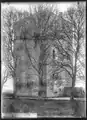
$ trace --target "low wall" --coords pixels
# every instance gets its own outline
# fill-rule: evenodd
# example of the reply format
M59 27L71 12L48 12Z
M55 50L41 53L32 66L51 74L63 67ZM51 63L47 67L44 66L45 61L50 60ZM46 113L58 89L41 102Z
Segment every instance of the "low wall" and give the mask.
M28 113L26 114L33 113L37 113L37 117L53 117L58 116L56 117L60 116L62 117L66 116L69 117L67 116L78 117L84 117L86 116L85 101L83 100L72 100L74 101L68 100L63 100L47 99L21 99L23 98L19 99L11 99L5 98L3 101L3 113L7 114L5 113L8 113L12 118L11 114L12 116L12 113L14 113L14 117L18 117L16 115L19 113Z

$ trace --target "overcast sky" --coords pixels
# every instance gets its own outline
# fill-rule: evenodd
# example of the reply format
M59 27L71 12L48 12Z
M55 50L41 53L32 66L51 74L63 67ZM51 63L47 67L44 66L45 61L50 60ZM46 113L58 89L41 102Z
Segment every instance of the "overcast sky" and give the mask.
M6 3L2 4L2 7L7 8L9 6L13 6L18 9L27 10L27 9L29 6L30 4L30 6L33 5L33 6L41 3L38 2L37 4L37 2L35 3L36 2L32 3L28 2L30 3L12 3L8 4ZM52 2L48 4L52 4L56 6L57 6L60 12L63 12L67 10L67 8L71 7L74 2L64 2L66 3L62 2Z

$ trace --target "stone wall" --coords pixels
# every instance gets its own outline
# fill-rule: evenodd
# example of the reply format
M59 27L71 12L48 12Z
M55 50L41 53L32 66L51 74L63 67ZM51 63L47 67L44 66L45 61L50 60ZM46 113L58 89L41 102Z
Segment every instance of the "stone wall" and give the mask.
M52 87L53 84L53 89L51 86L50 88L48 84L47 87L47 96L49 97L53 97L60 96L62 93L64 87L71 87L72 85L72 80L69 75L66 71L62 71L59 75L61 78L62 79L58 79L56 80L52 78L52 72L55 68L54 63L53 65L53 60L52 55L53 57L52 52L52 50L55 49L52 45L49 47L49 50L50 56L47 60L47 63L52 63L48 65L47 66L47 82L49 85L50 83ZM57 55L55 56L56 60L60 60L60 53L59 55L57 50L56 49L56 54L58 54L58 57ZM68 62L67 58L66 60L65 58L66 64ZM69 67L68 70L70 71ZM55 84L56 83L58 84Z
M31 96L33 95L38 96L38 82L39 84L38 80L39 80L37 71L36 70L37 68L38 70L38 61L40 53L40 47L37 45L34 49L35 43L32 39L32 37L34 34L34 32L39 33L39 29L37 27L33 18L27 17L25 18L20 20L13 24L15 25L13 26L14 32L14 39L15 37L14 46L14 53L13 51L15 58L17 58L16 76L16 78L14 86L15 85L17 85L16 87L14 87L16 90L16 95L25 96ZM20 89L19 89L17 84L16 83L20 83L19 84ZM31 60L30 61L29 55L31 56ZM33 65L34 66L35 66L36 69L34 69ZM20 86L21 83L21 88ZM30 84L27 84L28 83Z
M27 81L29 84L32 80L35 84L33 88L37 87L36 86L38 87L38 73L32 66L32 64L37 68L38 68L38 63L39 53L39 49L38 45L36 49L35 47L35 51L33 48L34 42L32 41L28 41L27 39L27 47L29 51L29 53L32 57L32 63L31 62L29 59L29 58L26 52L24 42L21 40L16 40L15 44L13 45L15 46L14 49L14 53L17 58L17 62L16 73L17 80L21 83L27 84ZM27 88L26 89L26 85L25 87L20 89L20 92L17 88L17 95L32 95L32 93L31 89ZM34 60L35 58L35 62ZM37 89L36 91L38 91Z
M36 23L34 19L32 18L34 17L27 17L25 18L18 20L20 21L15 22L13 26L14 33L14 37L15 39L19 39L22 38L20 39L28 38L26 39L31 39L34 34L34 32L37 33L41 32L40 31L38 27L37 28Z
M41 54L41 47L38 43L35 48L35 42L32 38L34 34L34 32L38 34L40 33L40 31L38 27L37 27L35 22L33 18L27 17L23 19L20 19L18 22L14 23L14 27L13 25L14 31L15 40L14 45L14 53L16 57L17 55L17 66L16 71L17 81L20 77L21 84L22 83L26 84L27 82L28 80L28 82L33 81L38 81L36 82L34 87L38 86L38 89L39 89L39 77L37 72L38 71L34 69L36 68L37 69L38 69L38 65L40 60L39 61L40 57L42 62L43 57L43 54L41 56L40 52ZM49 66L44 66L43 71L43 78L45 81L44 83L48 84L49 80L53 82L53 86L54 85L54 81L52 78L52 81L50 75L49 70L53 69L53 66L47 65ZM61 78L67 81L67 85L65 85L70 87L72 82L70 78L69 79L69 75L68 77L65 72L62 72L60 76L61 76ZM27 91L25 90L26 86L19 92L18 90L17 94L24 95L32 95L33 92L31 92L31 90L27 88ZM52 90L51 92L48 86L46 87L45 87L42 89L46 88L47 90L47 97L55 96L56 95L52 93ZM26 38L26 43L28 50L29 53L32 57L32 63L33 63L35 67L35 68L33 66L32 65L30 59L29 61L29 57L26 51L25 44L25 40ZM53 48L52 44L51 44L48 51L49 51L50 55L50 56L47 61L50 62L52 59L52 46ZM34 91L38 91L38 90L34 90ZM42 88L41 86L40 90ZM58 81L60 82L59 79ZM54 92L54 87L53 90ZM43 49L42 52L43 53ZM50 45L50 42L49 43Z

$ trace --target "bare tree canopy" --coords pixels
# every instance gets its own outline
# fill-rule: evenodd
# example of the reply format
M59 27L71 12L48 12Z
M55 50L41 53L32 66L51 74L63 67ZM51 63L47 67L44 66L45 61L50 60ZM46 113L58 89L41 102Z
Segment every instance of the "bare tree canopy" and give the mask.
M51 68L50 71L52 79L52 82L58 81L58 80L62 81L60 75L61 73L67 74L68 78L65 80L69 83L72 79L72 88L74 88L76 83L77 75L80 79L84 79L84 74L81 68L85 68L84 60L82 59L84 55L84 53L82 53L82 43L84 47L85 31L85 5L79 2L76 4L76 8L74 7L68 9L65 13L61 13L51 5L41 4L28 11L21 12L12 7L8 9L2 11L2 17L3 21L2 30L2 37L3 55L2 59L6 67L6 71L4 76L3 78L5 82L8 78L10 76L16 81L17 78L16 73L16 69L18 66L18 51L24 50L26 54L25 58L29 59L25 62L30 70L30 63L36 72L35 75L38 76L39 80L39 87L40 87L39 91L39 95L43 94L43 92L45 97L46 97L46 93L48 80L47 75L47 67ZM18 40L20 43L20 39L22 41L21 45L16 50L15 45ZM33 50L36 52L38 47L39 52L36 56L36 58L32 55L31 54ZM28 45L28 41L33 41L33 45L34 44L32 49L30 49ZM58 83L62 85L62 82ZM54 86L54 84L51 85ZM52 50L53 47L53 52ZM32 82L31 85L32 87Z

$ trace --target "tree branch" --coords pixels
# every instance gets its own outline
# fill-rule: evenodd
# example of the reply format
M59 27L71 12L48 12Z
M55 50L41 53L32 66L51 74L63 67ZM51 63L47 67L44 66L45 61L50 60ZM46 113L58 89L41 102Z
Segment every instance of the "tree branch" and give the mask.
M39 73L38 69L34 66L36 65L33 65L30 54L29 53L26 43L26 39L25 41L25 46L28 57L31 63L33 68Z

